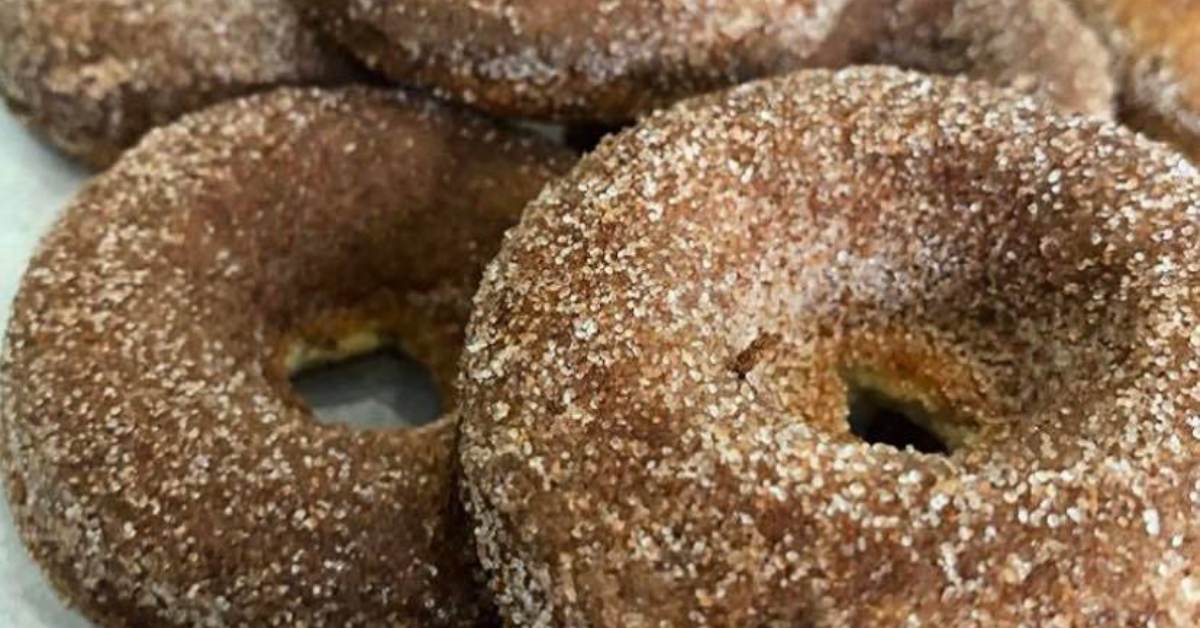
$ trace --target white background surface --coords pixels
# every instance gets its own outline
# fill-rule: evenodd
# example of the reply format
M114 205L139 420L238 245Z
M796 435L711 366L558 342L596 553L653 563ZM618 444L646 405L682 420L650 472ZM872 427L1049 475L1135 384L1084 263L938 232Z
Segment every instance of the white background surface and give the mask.
M0 324L6 327L12 299L27 261L38 239L87 176L82 170L62 159L32 136L0 105ZM16 535L6 500L0 500L0 628L80 628L91 625L63 606L28 556Z

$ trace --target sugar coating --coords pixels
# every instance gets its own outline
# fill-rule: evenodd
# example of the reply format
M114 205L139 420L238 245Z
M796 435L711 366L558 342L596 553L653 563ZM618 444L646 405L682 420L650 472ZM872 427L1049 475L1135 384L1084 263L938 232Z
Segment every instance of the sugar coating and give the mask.
M969 82L865 66L838 72L807 71L684 102L611 139L533 202L485 275L468 332L460 382L464 478L482 560L503 615L516 626L948 626L1197 625L1200 607L1195 570L1200 553L1194 522L1200 502L1200 334L1200 174L1181 157L1110 123L1051 112L1034 100ZM963 438L948 456L861 442L846 425L848 387L865 383L926 409Z
M455 0L295 0L301 10L372 67L405 84L418 84L496 114L624 124L638 115L681 98L759 78L809 67L838 67L861 62L901 63L918 70L960 72L1021 86L1057 100L1070 109L1101 115L1111 113L1112 84L1105 49L1061 0L677 0L653 2L642 0L495 1Z
M1115 97L1115 81L1109 66L1111 55L1098 38L1074 12L1069 4L1060 0L909 0L893 2L890 33L876 42L874 51L867 61L947 75L963 75L1045 98L1071 111L1106 117L1112 117Z
M0 366L0 462L22 540L66 598L103 626L474 626L488 605L476 590L474 554L451 472L457 419L451 414L421 429L371 432L319 424L290 387L287 361L298 344L334 352L348 339L370 333L398 344L427 365L444 388L452 382L472 295L480 274L528 199L572 162L558 149L470 114L403 93L287 89L218 106L156 131L82 192L38 249L17 296Z
M1200 0L1073 0L1075 7L1086 21L1093 26L1115 53L1115 67L1121 83L1121 99L1126 121L1134 127L1162 140L1170 142L1191 156L1194 161L1200 161Z
M286 0L0 0L0 90L12 110L68 153L98 167L106 166L150 129L188 112L230 97L285 84L346 82L354 75L349 64L336 53L327 51Z

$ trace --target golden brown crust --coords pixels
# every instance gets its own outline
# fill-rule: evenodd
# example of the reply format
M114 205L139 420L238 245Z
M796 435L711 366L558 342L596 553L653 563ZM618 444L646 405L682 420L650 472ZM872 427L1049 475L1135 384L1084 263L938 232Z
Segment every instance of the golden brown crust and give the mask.
M355 89L335 92L289 89L220 105L158 130L87 187L40 246L16 300L0 371L0 456L21 536L58 588L87 614L107 626L472 626L483 605L473 586L474 561L451 475L455 419L447 417L420 429L378 432L318 424L290 388L284 354L297 341L316 346L363 329L391 334L444 380L451 377L477 276L526 202L546 180L570 165L561 150L470 115L415 96Z
M463 470L481 556L499 603L513 626L969 626L1196 625L1200 620L1199 541L1194 519L1200 498L1200 367L1193 348L1200 342L1200 175L1184 158L1113 124L1051 112L1036 102L974 83L878 68L801 72L680 104L607 141L534 201L485 274L470 325L460 381ZM871 387L930 412L957 447L946 456L862 443L845 421L850 394Z
M1072 0L1085 20L1092 24L1115 52L1117 71L1122 83L1121 97L1124 121L1156 138L1172 143L1200 162L1200 0Z
M355 72L340 55L325 50L312 30L302 25L287 0L0 0L0 91L12 110L65 152L97 168L107 166L151 128L220 100L285 84L325 84L348 81Z
M902 23L908 33L916 19L929 19L935 26L909 45L907 61L946 64L946 55L934 50L920 59L910 47L951 41L981 65L970 70L1008 82L1029 82L1028 72L1052 68L1033 85L1073 109L1103 115L1111 111L1111 87L1104 50L1059 0L885 0L701 0L694 2L647 2L643 0L519 0L492 4L465 0L293 0L309 17L358 54L367 64L406 84L415 83L496 114L576 121L626 122L639 114L679 99L752 79L808 67L838 67L862 61L888 62L878 54L878 43L899 37L891 28ZM1041 51L1053 46L1079 49L1077 54L1023 56L1014 52ZM1014 35L1041 37L1032 41L1012 39ZM989 22L1001 14L1004 22Z

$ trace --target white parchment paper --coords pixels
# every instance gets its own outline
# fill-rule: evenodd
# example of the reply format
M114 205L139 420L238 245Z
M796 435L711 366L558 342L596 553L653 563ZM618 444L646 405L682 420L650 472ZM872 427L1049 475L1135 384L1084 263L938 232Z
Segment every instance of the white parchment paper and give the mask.
M32 136L0 105L0 321L6 329L12 300L27 261L39 238L87 176L81 169L62 159ZM17 538L6 499L0 501L0 628L83 628L91 625L60 602Z

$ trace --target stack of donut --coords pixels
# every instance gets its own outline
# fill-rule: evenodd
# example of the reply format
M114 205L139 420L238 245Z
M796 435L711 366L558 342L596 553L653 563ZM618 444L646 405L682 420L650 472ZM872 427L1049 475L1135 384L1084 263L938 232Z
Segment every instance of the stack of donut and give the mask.
M1150 19L1116 0L778 0L618 1L314 0L0 0L0 87L14 112L66 152L100 169L45 237L25 274L0 355L0 468L21 538L62 597L102 627L177 626L597 626L1200 625L1200 353L1200 174L1180 150L1196 149L1187 1L1158 0L1188 20ZM320 422L289 381L298 371L384 348L399 348L428 365L448 411L423 427L370 430ZM525 122L627 126L581 158Z

